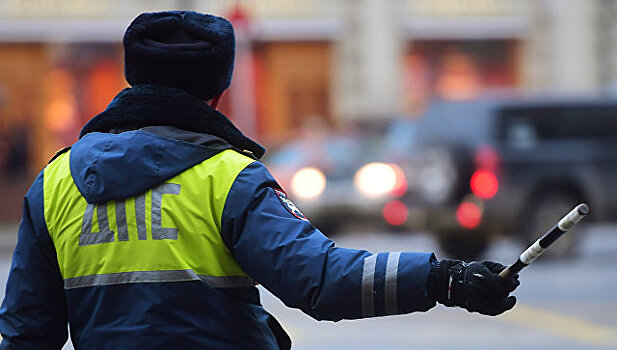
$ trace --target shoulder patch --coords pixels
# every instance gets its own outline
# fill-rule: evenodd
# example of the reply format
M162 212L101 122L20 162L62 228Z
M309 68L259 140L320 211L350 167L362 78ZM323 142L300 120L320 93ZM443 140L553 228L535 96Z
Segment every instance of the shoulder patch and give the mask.
M309 221L306 217L295 205L286 195L284 192L278 189L274 189L275 192L277 196L283 205L291 214L300 219L305 221Z

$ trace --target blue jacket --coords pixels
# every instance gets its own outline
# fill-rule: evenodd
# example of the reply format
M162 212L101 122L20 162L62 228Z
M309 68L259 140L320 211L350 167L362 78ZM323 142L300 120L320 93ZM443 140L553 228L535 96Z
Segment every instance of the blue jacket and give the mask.
M279 324L260 304L256 287L216 288L202 281L144 283L134 282L113 285L66 288L61 275L55 248L48 231L44 215L43 176L41 172L25 197L23 215L4 301L0 310L0 331L3 337L0 349L60 349L67 339L67 324L71 324L71 340L77 349L170 349L224 348L229 349L273 349L290 347L290 341ZM255 281L261 284L290 307L298 308L315 319L334 321L429 310L436 302L427 296L426 283L433 257L430 253L373 253L337 247L297 211L261 162L254 160L237 175L228 194L221 220L221 236L241 268ZM116 97L107 110L87 124L80 140L72 146L70 157L71 176L88 203L98 203L136 195L178 174L225 149L261 156L263 149L245 137L223 116L182 91L154 86L139 86L124 91ZM163 114L168 126L147 126L162 124L155 119ZM190 123L193 117L208 120L210 124ZM149 108L158 115L147 114Z

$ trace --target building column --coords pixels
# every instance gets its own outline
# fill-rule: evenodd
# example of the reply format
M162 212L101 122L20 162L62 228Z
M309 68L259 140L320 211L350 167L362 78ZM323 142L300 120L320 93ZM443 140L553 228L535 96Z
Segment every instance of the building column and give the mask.
M402 82L401 75L402 69L400 33L397 6L399 1L393 0L345 0L344 17L344 29L336 48L334 69L335 83L334 93L339 95L332 100L337 101L335 107L337 113L343 120L369 119L400 114L402 110Z
M597 2L586 0L544 0L535 4L536 8L528 40L525 44L523 84L527 88L561 92L593 93L599 90L601 84L599 78L600 64L597 20Z

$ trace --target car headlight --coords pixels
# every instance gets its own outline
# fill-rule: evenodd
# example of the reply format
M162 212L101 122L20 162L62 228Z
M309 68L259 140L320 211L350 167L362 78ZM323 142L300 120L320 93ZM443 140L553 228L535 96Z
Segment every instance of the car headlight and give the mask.
M356 173L354 177L354 183L357 190L364 195L368 197L378 197L386 194L393 193L404 192L406 188L405 176L401 168L394 164L388 164L376 162L367 164L360 168Z
M444 149L434 149L427 153L424 158L421 168L418 174L418 188L419 192L427 202L438 204L446 201L451 195L453 191L456 178L456 171L453 164L452 156Z
M326 184L326 178L322 171L313 167L305 167L296 172L291 179L291 189L295 196L304 199L312 199L318 197L324 191Z

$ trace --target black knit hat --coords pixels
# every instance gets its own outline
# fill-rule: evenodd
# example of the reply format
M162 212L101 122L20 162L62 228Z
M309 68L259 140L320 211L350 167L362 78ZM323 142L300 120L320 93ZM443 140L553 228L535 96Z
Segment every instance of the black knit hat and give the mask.
M183 89L204 100L209 99L223 92L231 84L235 47L234 31L230 22L223 18L194 12L176 11L144 13L135 18L126 31L124 38L125 62L125 76L130 85L149 84L163 85Z

